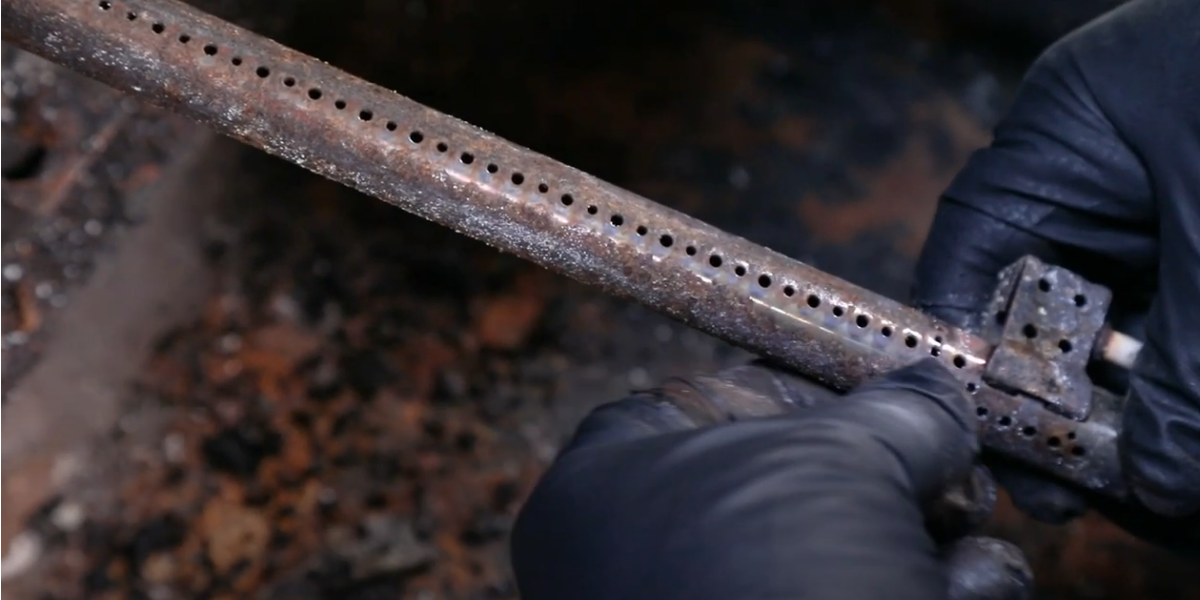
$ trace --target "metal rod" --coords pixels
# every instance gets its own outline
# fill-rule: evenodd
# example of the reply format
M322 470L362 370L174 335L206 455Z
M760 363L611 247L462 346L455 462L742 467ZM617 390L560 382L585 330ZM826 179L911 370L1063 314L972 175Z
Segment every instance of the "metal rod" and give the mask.
M631 299L703 331L784 364L835 389L845 390L871 376L933 355L939 356L977 398L983 443L1083 486L1115 495L1122 493L1112 416L1099 415L1080 423L1051 413L1039 404L989 388L979 378L991 348L982 339L933 319L924 314L648 200L181 3L171 0L2 0L4 40L163 107L170 108L248 144L471 237L622 298ZM1067 446L1047 448L1048 437L1072 441Z
M1097 345L1097 353L1100 359L1111 364L1128 369L1132 368L1143 346L1142 342L1128 335L1116 331L1108 330L1099 339Z

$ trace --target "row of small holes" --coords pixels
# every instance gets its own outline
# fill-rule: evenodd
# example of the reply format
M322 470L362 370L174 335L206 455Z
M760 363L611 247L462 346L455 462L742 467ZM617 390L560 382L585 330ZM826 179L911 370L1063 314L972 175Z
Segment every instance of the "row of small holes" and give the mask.
M1034 339L1038 334L1037 328L1032 324L1026 324L1022 329L1023 335L1029 339ZM1067 339L1062 339L1056 344L1063 354L1070 352L1073 348L1071 341ZM1047 279L1043 278L1038 280L1038 287L1040 291L1048 293L1052 288L1052 283ZM1087 298L1082 294L1076 294L1073 299L1074 304L1080 308L1084 307L1087 303ZM1002 311L997 316L998 321L1002 326L1007 315Z
M1032 425L1024 425L1019 430L1021 435L1027 438L1032 438L1036 436L1038 432L1036 427ZM1005 415L1000 417L996 420L996 424L1002 428L1008 428L1013 426L1014 422L1011 416ZM1060 448L1063 444L1063 440L1057 436L1048 436L1045 441L1046 445L1051 448ZM1070 447L1069 452L1072 456L1081 457L1086 454L1086 450L1082 445L1075 444ZM990 412L988 408L983 406L976 407L976 414L980 419L984 420L988 419ZM1068 432L1066 439L1072 442L1076 440L1077 436L1076 432Z
M1048 280L1044 278L1039 279L1038 286L1042 292L1049 292L1052 288L1052 283ZM1086 296L1082 294L1076 294L1073 299L1075 305L1081 308L1085 306L1087 302Z
M725 261L719 253L712 253L707 261L714 268L720 268ZM413 144L421 144L426 137L420 130L412 130L408 137ZM670 233L659 236L659 244L665 248L674 246L674 238ZM320 88L312 87L307 90L306 95L311 100L320 100L324 94ZM267 79L271 74L270 67L259 65L254 72L260 79ZM765 289L772 286L771 275L763 273L758 276L758 284ZM362 121L369 122L374 119L374 112L368 109L361 109L357 117ZM870 323L870 317L861 313L855 320L856 326L866 329ZM917 336L909 333L905 338L905 347L915 348L920 344ZM814 309L820 307L821 299L813 293L806 298L807 305ZM509 178L514 185L522 185L525 181L525 175L515 171ZM623 227L625 220L621 214L612 214L609 222L616 227ZM966 357L957 354L951 361L954 366L960 369L966 367ZM212 43L203 46L203 52L209 56L216 56L220 49ZM560 202L565 206L572 206L576 200L570 193L560 195ZM475 156L467 151L459 155L460 162L468 165L474 162ZM734 272L739 278L748 274L748 267L743 264L735 264ZM884 338L891 338L894 328L884 324L879 331ZM843 317L847 311L843 306L833 306L831 312L836 317ZM166 29L162 23L154 22L150 28L155 34L162 34ZM783 295L793 297L797 289L791 284L782 287ZM294 87L297 83L294 77L288 76L282 80L284 87ZM645 236L650 232L645 225L638 225L635 230L638 236ZM499 168L494 162L486 165L486 171L491 174L498 174ZM942 339L936 338L937 345L931 348L931 355L939 356ZM450 149L446 143L440 141L435 147L438 152L445 153ZM109 0L101 0L98 4L102 10L110 10L113 5ZM695 256L698 251L694 245L687 245L684 252L689 256ZM347 101L339 99L334 102L336 110L344 110L347 106ZM241 66L244 60L235 54L229 61L234 66ZM600 209L595 205L587 205L586 212L591 215L597 215ZM192 41L188 34L182 34L176 39L184 45ZM538 192L544 194L550 192L547 183L540 183L537 187ZM389 131L395 131L399 126L393 121L386 121L385 128ZM128 12L126 16L129 21L138 20L136 13ZM974 392L974 383L968 385L968 390Z

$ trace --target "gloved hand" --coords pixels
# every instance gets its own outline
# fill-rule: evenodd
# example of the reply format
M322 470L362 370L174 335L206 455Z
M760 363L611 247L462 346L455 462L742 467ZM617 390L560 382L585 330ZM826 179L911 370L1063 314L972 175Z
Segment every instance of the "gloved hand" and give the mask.
M919 264L915 305L956 325L972 328L995 286L998 271L1029 253L1074 271L1114 291L1111 315L1117 329L1144 339L1144 347L1130 376L1120 446L1124 469L1142 505L1160 517L1199 517L1200 507L1200 34L1200 3L1189 0L1139 0L1123 6L1053 45L1029 70L1009 112L996 129L993 144L975 154L944 195ZM1090 504L1080 495L1017 467L993 464L993 472L1023 510L1041 521L1062 522L1080 514Z
M993 539L936 537L929 527L940 492L969 476L977 450L971 406L959 383L940 365L930 359L863 386L842 398L786 373L751 364L714 376L676 382L597 409L590 414L533 492L519 515L512 537L513 564L520 593L526 600L795 598L800 599L1015 599L1027 596L1032 576L1016 548Z

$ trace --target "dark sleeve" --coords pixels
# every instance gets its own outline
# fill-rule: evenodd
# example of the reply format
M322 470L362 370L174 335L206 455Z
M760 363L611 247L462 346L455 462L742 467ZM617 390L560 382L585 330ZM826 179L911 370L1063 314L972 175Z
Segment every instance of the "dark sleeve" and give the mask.
M1142 0L1128 3L1052 46L1029 71L1006 118L996 127L994 144L976 153L946 192L919 265L915 300L919 307L959 325L974 326L1000 269L1028 253L1071 269L1114 290L1113 319L1118 328L1140 330L1146 344L1130 379L1121 448L1127 471L1143 501L1162 513L1185 514L1200 509L1200 343L1195 338L1200 326L1200 3L1189 0Z

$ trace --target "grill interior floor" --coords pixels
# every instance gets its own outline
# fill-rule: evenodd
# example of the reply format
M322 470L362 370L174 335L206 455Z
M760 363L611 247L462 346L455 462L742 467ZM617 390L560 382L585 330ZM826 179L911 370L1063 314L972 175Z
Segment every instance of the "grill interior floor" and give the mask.
M120 414L96 444L94 465L25 521L42 542L36 562L4 587L30 598L515 598L506 555L506 536L522 499L572 427L589 408L663 379L744 361L747 355L639 308L618 302L228 140L207 140L183 175L187 181L219 181L212 213L202 228L204 290L193 313L158 332L151 356L137 358L136 376L120 395ZM340 3L294 2L279 33L283 41L450 114L867 287L903 300L937 197L972 150L986 144L1028 56L963 46L931 19L916 23L873 6L800 1L785 8L733 2L580 5L533 0L504 3L359 0ZM1004 503L990 531L1024 546L1046 598L1200 598L1185 562L1139 544L1096 517L1058 528L1029 523ZM172 203L174 194L161 191L152 202ZM5 335L22 325L5 317Z

